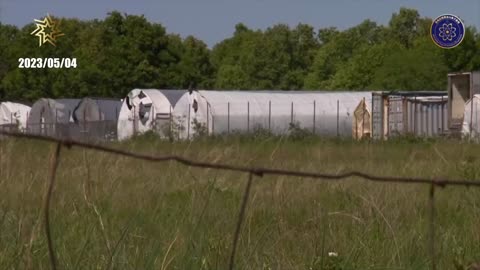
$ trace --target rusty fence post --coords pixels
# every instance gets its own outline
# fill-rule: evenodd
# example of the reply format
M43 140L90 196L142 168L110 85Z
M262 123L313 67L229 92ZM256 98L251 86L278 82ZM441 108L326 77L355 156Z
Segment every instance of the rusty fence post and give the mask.
M45 196L44 211L45 232L46 234L49 257L52 269L55 270L57 269L57 262L54 249L51 235L50 222L50 205L54 187L55 183L55 179L57 171L61 147L61 143L57 143L56 148L51 160L49 178L49 182L47 191Z
M435 190L435 185L436 184L432 183L429 193L429 198L430 216L429 218L430 222L429 226L430 226L429 248L430 250L431 262L432 270L436 270L436 262L435 241Z
M253 174L254 173L250 172L249 173L247 184L245 190L243 194L243 198L241 204L237 222L236 225L235 231L232 244L232 248L229 263L229 270L233 270L234 269L235 257L242 224L244 219L248 200L250 192L253 179Z

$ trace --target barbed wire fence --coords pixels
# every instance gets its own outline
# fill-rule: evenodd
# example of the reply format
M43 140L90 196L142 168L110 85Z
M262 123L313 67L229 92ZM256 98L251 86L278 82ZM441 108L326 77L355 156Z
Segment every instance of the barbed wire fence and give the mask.
M224 170L247 174L248 178L243 195L233 236L229 261L229 270L234 269L236 252L252 184L255 178L261 178L265 175L290 176L294 177L309 178L321 181L339 181L346 180L351 177L358 177L371 182L382 183L421 184L430 186L428 198L429 200L429 235L427 244L431 259L431 269L437 269L437 256L435 246L435 192L437 188L443 188L449 186L477 187L480 188L480 180L471 180L440 178L405 177L393 176L384 176L369 174L359 171L350 171L337 174L331 174L319 172L312 172L256 167L250 167L233 165L221 163L212 163L193 160L176 155L152 155L137 153L99 144L95 144L63 138L63 139L39 135L5 131L0 130L0 135L17 138L48 142L56 144L56 148L51 157L49 171L48 187L45 195L44 208L44 224L47 241L51 269L56 270L58 266L52 239L50 217L50 206L62 149L76 147L98 151L151 162L159 162L174 161L189 167L195 167L207 169Z

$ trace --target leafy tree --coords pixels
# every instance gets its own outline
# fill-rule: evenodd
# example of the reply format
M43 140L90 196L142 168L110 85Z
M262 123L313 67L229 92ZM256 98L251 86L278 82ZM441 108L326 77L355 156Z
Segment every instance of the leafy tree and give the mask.
M376 70L372 87L383 90L443 90L446 86L446 81L447 67L442 56L443 49L439 48L433 44L429 38L425 37L417 40L414 45L415 49L410 50L405 48L396 50L385 58L382 65Z
M191 84L204 88L210 88L214 80L211 79L213 74L213 68L210 61L210 53L205 43L191 36L190 36L185 39L183 46L184 50L180 61L178 65L178 70L182 77L180 84L181 88L188 88Z
M375 23L369 20L366 20L359 25L342 32L333 34L327 34L328 43L322 43L322 45L317 52L309 73L305 79L305 87L308 89L330 89L334 83L332 80L338 70L345 66L348 61L357 54L364 45L372 46L382 40L383 28L379 26ZM335 87L340 86L336 83Z
M341 67L337 73L332 78L330 86L333 89L342 89L361 90L370 89L376 75L377 70L382 66L384 59L396 51L401 49L401 44L390 42L383 43L372 45L363 45L355 55Z
M222 89L233 89L244 90L249 88L249 80L248 76L242 69L242 68L237 65L233 65L225 64L227 65L222 65L218 71L216 80L216 84L217 88Z
M480 57L479 53L480 47L480 40L476 32L475 28L471 27L467 27L465 33L465 37L460 45L452 49L444 50L444 56L450 72L459 71L467 71L476 69L480 68Z
M232 37L225 39L210 49L200 40L191 36L185 38L173 33L168 33L162 25L148 21L145 17L112 12L104 20L83 20L64 18L54 18L61 21L61 29L66 35L58 39L57 48L47 44L39 48L37 39L30 34L35 28L33 22L21 28L0 23L0 99L24 99L33 101L41 97L73 97L96 96L122 97L133 88L186 88L190 86L206 89L283 89L287 90L314 89L336 90L340 89L363 90L369 89L404 90L445 89L446 72L480 70L480 36L474 27L468 27L462 44L453 49L445 50L434 45L430 38L431 19L422 17L415 9L402 8L393 14L387 26L381 26L370 20L366 20L355 26L342 31L333 27L316 30L311 25L301 24L293 27L280 23L264 30L254 30L241 23L236 25ZM20 57L53 57L77 59L77 69L17 69Z
M402 7L399 12L393 14L389 23L389 36L400 43L407 48L409 48L412 46L415 39L423 29L419 26L421 25L420 16L417 10Z

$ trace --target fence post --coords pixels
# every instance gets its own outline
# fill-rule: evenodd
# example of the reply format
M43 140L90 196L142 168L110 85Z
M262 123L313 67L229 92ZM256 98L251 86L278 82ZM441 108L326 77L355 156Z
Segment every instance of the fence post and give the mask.
M214 135L214 117L216 117L212 114L211 113L212 117L212 135Z
M441 97L441 122L442 134L444 131L444 105L443 100L444 102L443 94Z
M45 135L45 125L44 112L42 108L42 111L40 113L39 130L39 134L44 135Z
M187 139L191 138L189 137L190 133L190 127L191 111L191 104L189 104L188 109L189 107L188 112L188 116L187 131Z
M232 247L229 262L229 270L233 270L234 268L236 251L237 249L238 240L240 235L242 223L243 223L244 219L250 192L253 179L253 173L251 172L250 171L248 181L244 192L241 204L235 231L232 243Z
M86 122L86 110L83 110L83 138L85 139L87 131Z
M425 114L425 134L428 138L429 134L429 133L431 122L429 118L429 108L428 104L425 104L424 108Z
M29 112L27 112L26 119L25 127L25 131L28 132L29 117Z
M355 115L354 113L355 128L355 138L353 138L358 140L358 122L356 118L355 119ZM353 134L352 135L353 137Z
M133 110L134 108L133 115L133 123L132 121L133 127L133 136L137 135L136 134L136 108L134 105Z
M477 133L479 128L478 123L478 110L476 102L475 104L475 116L476 114L475 122L475 126L476 130L475 132L478 137L478 134ZM472 101L473 103L473 100Z
M362 130L361 137L362 139L365 133L365 121L366 107L366 103L365 98L363 98L362 113ZM355 118L355 115L354 116Z
M418 135L416 134L417 130L417 116L418 118L417 111L417 96L414 96L414 115L413 132L414 136Z
M207 135L209 135L209 104L207 101L206 116Z
M430 238L429 236L430 243L429 247L430 251L432 267L432 270L436 270L436 266L435 239L435 197L434 199L435 193L435 187L434 183L432 183L429 194L430 212Z
M58 109L55 109L55 122L54 127L55 133L55 137L58 137L59 133L58 135Z
M316 120L316 100L314 100L313 105L313 132L312 132L315 136Z
M473 91L470 91L470 100L471 104L470 121L470 139L472 139L473 135L473 106L474 98Z
M250 119L249 120L250 114L249 100L247 103L247 133L249 133Z
M227 132L229 135L230 131L230 102L228 102L227 105Z
M173 136L172 131L173 133L172 120L172 107L170 104L169 109L169 138L170 136L173 141Z
M337 130L337 138L339 135L339 100L337 100L337 128L336 126Z
M271 101L269 101L269 113L268 124L269 132L271 132Z
M291 125L293 125L293 101L291 104Z

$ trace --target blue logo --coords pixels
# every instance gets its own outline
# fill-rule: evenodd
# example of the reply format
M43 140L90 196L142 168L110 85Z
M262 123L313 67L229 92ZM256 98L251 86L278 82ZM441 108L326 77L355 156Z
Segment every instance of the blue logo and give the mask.
M453 48L459 45L463 41L465 34L465 27L463 23L460 18L454 15L449 14L445 14L438 17L432 22L431 31L431 35L432 39L439 47L448 49Z

